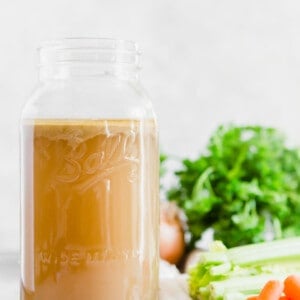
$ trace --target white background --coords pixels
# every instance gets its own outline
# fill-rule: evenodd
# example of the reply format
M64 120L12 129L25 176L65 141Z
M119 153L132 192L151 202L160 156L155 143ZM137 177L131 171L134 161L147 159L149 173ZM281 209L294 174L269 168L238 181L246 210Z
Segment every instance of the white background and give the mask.
M18 248L19 185L18 124L21 109L37 80L36 55L35 49L41 41L63 37L110 37L128 39L138 41L143 51L142 61L143 67L142 80L152 99L159 119L162 149L166 152L181 157L195 156L200 150L210 132L219 123L224 121L261 122L284 127L296 141L300 126L300 46L300 1L235 0L148 0L120 1L108 0L0 0L0 167L0 252L16 252Z

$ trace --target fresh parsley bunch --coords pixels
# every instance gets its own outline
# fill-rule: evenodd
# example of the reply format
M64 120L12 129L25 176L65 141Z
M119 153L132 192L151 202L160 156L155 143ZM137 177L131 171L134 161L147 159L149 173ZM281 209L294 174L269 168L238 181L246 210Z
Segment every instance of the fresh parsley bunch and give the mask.
M275 238L300 235L300 149L287 147L284 135L276 129L259 126L241 126L228 125L218 127L211 137L205 153L195 160L183 159L183 169L175 173L179 180L179 185L168 192L168 198L175 201L185 212L191 237L190 247L200 238L203 231L211 226L215 230L215 239L221 239L227 247L263 241L266 237L266 231L271 231Z

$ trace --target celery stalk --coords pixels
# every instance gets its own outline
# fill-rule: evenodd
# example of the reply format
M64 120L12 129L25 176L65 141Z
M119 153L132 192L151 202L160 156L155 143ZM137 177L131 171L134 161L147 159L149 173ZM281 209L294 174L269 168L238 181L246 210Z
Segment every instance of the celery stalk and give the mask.
M288 275L292 273L300 273L300 237L295 238L290 238L257 244L236 247L230 249L222 248L218 243L218 247L212 247L212 251L202 254L198 263L195 267L190 270L189 279L189 288L190 294L193 299L206 300L246 299L247 296L258 293L264 284L271 279L277 279L282 280Z
M228 293L237 292L244 296L244 300L248 296L258 294L264 285L267 281L272 279L277 280L283 280L289 274L285 273L286 274L272 274L266 275L264 274L255 276L239 277L230 278L226 280L222 281L217 281L209 283L207 287L210 294L211 299L223 299Z
M262 262L274 260L281 260L285 258L300 258L300 238L289 238L285 239L279 240L257 244L253 244L244 246L235 247L228 250L227 253L229 260L236 264L244 265Z

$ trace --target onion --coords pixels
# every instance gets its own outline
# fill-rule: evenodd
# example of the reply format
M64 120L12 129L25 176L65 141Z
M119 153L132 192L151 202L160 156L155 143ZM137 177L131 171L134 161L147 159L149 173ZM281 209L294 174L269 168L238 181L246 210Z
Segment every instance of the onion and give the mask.
M203 250L198 249L194 249L186 255L185 258L183 266L183 271L184 273L188 273L189 269L195 266L199 261L201 253L203 253Z
M185 248L184 232L182 222L180 218L180 211L176 204L171 202L165 202L161 204L160 225L160 257L165 260L172 264L177 264L180 260L184 254Z

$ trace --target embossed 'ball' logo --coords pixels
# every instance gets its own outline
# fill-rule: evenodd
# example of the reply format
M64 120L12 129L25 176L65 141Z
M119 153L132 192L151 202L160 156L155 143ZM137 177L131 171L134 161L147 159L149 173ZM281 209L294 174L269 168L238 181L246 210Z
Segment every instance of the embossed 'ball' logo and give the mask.
M112 134L105 137L97 151L90 154L88 154L88 140L79 144L67 154L63 161L63 165L59 170L56 176L56 180L63 183L71 183L77 181L78 179L82 180L78 183L78 189L83 192L90 188L120 168L125 166L129 167L127 179L131 183L135 182L138 176L139 150L139 144L136 138L137 137L136 132L131 131L127 134ZM81 174L89 175L89 177L82 179Z
M81 165L76 161L72 159L65 158L64 161L64 163L57 176L57 178L59 181L68 183L76 181L79 177L81 172Z

